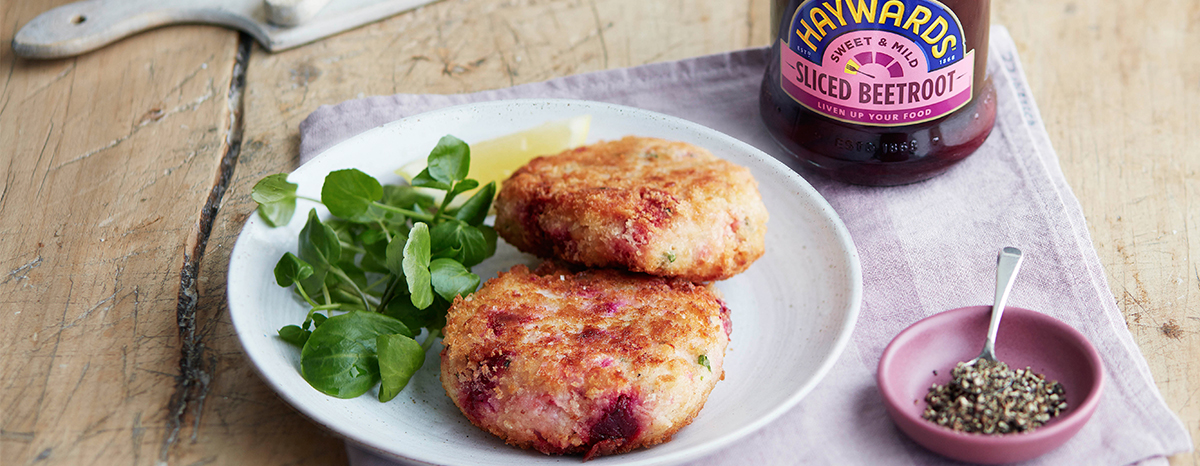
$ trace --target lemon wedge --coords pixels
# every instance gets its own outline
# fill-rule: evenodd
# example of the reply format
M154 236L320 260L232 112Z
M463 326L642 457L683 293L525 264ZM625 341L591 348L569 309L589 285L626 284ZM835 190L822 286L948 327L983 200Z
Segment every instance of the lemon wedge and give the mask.
M538 156L555 154L584 144L589 131L591 119L591 115L581 115L567 119L548 122L519 132L476 143L470 144L471 161L468 177L477 180L481 187L494 180L498 185L509 177L519 168ZM426 158L420 158L401 167L395 172L409 181L427 167ZM475 190L458 195L451 206L460 205L472 196ZM430 189L417 188L439 199L444 192Z

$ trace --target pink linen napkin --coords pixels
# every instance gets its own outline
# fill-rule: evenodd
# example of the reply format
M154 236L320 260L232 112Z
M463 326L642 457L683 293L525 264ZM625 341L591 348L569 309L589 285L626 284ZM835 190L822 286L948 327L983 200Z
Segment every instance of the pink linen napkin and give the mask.
M991 31L989 71L996 87L999 104L996 127L979 151L945 174L930 181L901 187L875 188L846 185L800 171L840 214L855 242L862 262L864 293L861 314L851 342L833 370L795 409L734 445L693 463L707 465L864 464L953 464L910 441L890 422L873 379L881 351L899 331L920 319L951 308L991 303L996 251L1011 244L1025 251L1026 260L1008 305L1034 309L1061 319L1086 335L1102 355L1107 378L1102 400L1092 420L1068 443L1029 464L1096 464L1167 463L1162 457L1193 448L1187 430L1165 404L1113 298L1089 236L1081 208L1065 180L1018 61L1015 46L1006 29L997 26ZM783 153L766 131L758 114L758 93L767 56L762 48L686 60L585 74L497 90L461 95L399 95L371 97L319 108L300 125L302 161L358 133L396 119L452 105L511 98L574 98L628 105L685 118L729 134L777 157ZM381 466L395 463L351 444L347 449L352 464Z

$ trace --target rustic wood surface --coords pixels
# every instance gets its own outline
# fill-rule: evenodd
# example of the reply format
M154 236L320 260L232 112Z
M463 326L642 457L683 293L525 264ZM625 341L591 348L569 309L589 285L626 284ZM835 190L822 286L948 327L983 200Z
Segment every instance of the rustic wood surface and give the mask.
M0 51L0 286L0 464L344 464L341 442L287 407L257 378L236 341L224 301L226 264L234 239L252 208L248 188L262 175L289 170L296 164L299 122L318 106L375 94L476 91L590 71L676 59L768 44L768 0L725 2L618 0L447 0L307 46L269 55L244 35L213 27L185 26L151 31L78 58L41 62L16 59L6 45ZM1200 42L1200 1L1125 2L1007 0L993 4L993 22L1009 27L1067 178L1079 199L1114 294L1165 398L1200 442L1200 259L1200 147L1200 62L1190 50ZM0 42L7 44L18 26L64 0L0 1ZM1200 452L1172 457L1172 464L1200 464Z

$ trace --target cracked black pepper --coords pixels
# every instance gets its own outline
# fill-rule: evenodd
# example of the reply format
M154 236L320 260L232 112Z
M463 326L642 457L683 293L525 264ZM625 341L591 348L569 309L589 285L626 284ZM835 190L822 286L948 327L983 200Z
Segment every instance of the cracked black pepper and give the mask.
M924 419L961 432L997 435L1033 431L1061 413L1068 407L1064 389L1058 381L1047 381L1044 376L1034 372L1029 368L1012 370L1005 363L981 359L972 364L961 362L953 369L951 382L945 385L933 384L924 399L928 404L923 414Z

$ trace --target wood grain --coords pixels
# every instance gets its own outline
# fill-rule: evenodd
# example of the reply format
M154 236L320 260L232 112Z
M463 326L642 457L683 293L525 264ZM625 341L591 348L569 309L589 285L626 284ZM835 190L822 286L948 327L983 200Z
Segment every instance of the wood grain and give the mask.
M46 62L18 61L7 47L0 52L0 303L0 464L345 464L341 441L294 412L261 381L244 356L229 321L224 296L228 256L240 227L253 209L248 190L262 176L295 168L300 121L319 106L368 95L471 92L585 72L669 60L768 44L768 0L728 2L617 0L447 0L294 50L270 55L231 32L209 27L175 27L136 36L78 59ZM1200 39L1200 3L1190 0L1133 3L1054 0L993 2L993 22L1009 27L1067 178L1081 204L1113 292L1167 402L1200 442L1200 248L1199 150L1191 143L1200 133L1200 63L1190 52ZM0 39L11 39L17 25L63 1L0 2ZM240 42L247 53L244 87L232 79ZM1200 465L1198 452L1172 457L1173 465ZM181 274L195 279L180 294Z
M1181 0L1143 3L1021 0L993 2L993 22L1009 26L1067 180L1079 199L1111 289L1168 405L1182 418L1197 446L1200 440L1200 220L1200 148L1193 142L1200 138L1200 60L1186 54L1200 41L1200 2ZM1172 464L1200 464L1199 449L1171 458Z
M216 28L186 27L127 39L101 52L69 60L37 62L16 59L9 48L0 49L0 76L4 77L0 106L0 272L0 354L4 355L0 376L0 464L151 464L163 457L169 405L175 386L180 351L175 312L183 247L193 235L199 206L212 188L215 165L225 151L226 99L237 35ZM47 2L4 2L0 38L11 39L14 27L51 5Z

